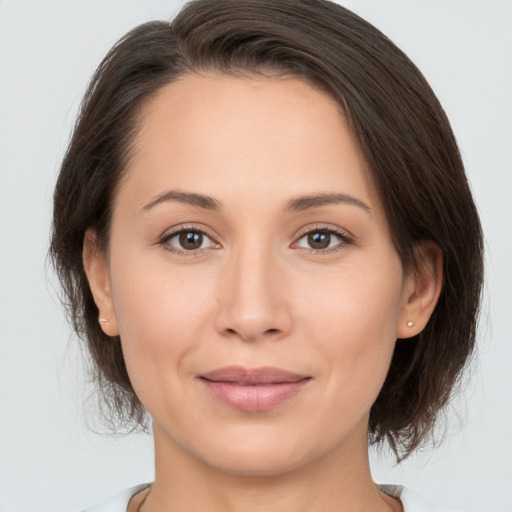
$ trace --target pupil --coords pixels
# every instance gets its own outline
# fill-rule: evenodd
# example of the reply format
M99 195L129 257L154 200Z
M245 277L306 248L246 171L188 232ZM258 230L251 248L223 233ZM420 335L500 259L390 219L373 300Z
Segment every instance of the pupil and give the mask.
M203 239L203 235L201 233L193 232L181 232L179 238L180 244L184 249L191 250L200 248L202 244Z
M321 232L316 232L308 235L308 242L312 248L317 249L322 249L327 248L330 244L330 238L331 238L329 233Z

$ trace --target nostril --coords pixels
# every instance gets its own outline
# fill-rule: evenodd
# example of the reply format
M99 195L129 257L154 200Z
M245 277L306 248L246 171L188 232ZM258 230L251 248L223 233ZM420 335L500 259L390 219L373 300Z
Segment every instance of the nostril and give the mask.
M233 335L237 336L238 335L242 337L244 339L252 339L258 337L253 334L249 333L244 333L240 332L236 329L232 328L227 328L224 332L228 335L233 336ZM277 328L273 328L263 331L263 336L272 336L277 334L281 332L281 330Z

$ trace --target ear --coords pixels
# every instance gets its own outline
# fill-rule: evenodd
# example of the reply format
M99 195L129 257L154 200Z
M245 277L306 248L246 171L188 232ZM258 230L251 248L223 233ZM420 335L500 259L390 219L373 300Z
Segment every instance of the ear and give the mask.
M104 333L110 336L117 336L119 333L117 320L111 291L109 270L105 255L98 245L97 236L94 230L88 229L85 234L83 248L83 265L94 300L99 312L99 316L98 320Z
M404 279L402 302L397 328L397 338L409 338L418 334L424 329L433 312L436 305L442 288L443 276L443 254L438 245L431 241L426 241L417 246L414 251L417 267L409 272Z

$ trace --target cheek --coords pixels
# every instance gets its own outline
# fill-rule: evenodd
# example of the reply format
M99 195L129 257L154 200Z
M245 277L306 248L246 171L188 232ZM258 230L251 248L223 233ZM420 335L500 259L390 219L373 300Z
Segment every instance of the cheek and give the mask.
M179 378L189 366L187 363L189 355L194 353L200 344L201 336L209 317L208 310L212 304L207 287L197 287L203 277L196 271L193 278L182 272L173 272L169 265L160 265L158 261L153 261L148 266L148 259L136 255L132 256L127 252L123 252L122 258L115 259L115 252L112 256L112 290L125 360L131 382L140 400L151 411L151 402L157 402L161 389L179 389Z
M329 279L317 280L315 294L310 295L303 305L303 316L311 340L316 338L318 350L322 351L324 360L329 366L328 374L333 393L343 393L345 401L349 392L353 394L354 402L366 405L371 405L379 392L388 370L396 340L396 332L402 296L402 275L400 263L392 260L390 265L385 265L386 271L382 271L376 268L372 271L367 267ZM325 283L319 289L318 282Z
M359 341L363 345L382 338L396 337L396 324L400 310L402 298L402 270L398 257L389 257L377 266L372 261L339 269L335 271L303 274L302 283L296 291L303 297L300 306L303 317L309 317L311 321L318 323L320 327L338 329L341 338L362 337ZM306 294L305 290L312 290Z
M193 329L200 324L202 317L200 313L209 301L209 290L205 283L211 282L206 270L200 266L189 266L184 269L169 263L159 247L154 247L130 250L118 243L119 248L111 253L111 276L116 314L119 324L122 338L143 344L156 343L168 344L172 337L174 347L181 339L186 340Z

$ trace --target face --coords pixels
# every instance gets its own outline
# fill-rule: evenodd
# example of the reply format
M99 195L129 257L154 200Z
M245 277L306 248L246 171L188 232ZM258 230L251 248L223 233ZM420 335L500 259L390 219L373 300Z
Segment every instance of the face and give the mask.
M104 258L96 255L86 268L101 315L110 321L101 324L109 335L120 334L128 371L135 391L154 420L155 443L202 463L234 473L267 474L288 470L334 454L342 455L354 447L365 450L369 411L385 379L396 340L409 319L414 284L403 272L381 205L360 150L335 100L294 78L238 78L219 75L187 76L165 87L145 106L133 156L115 197L109 252Z

